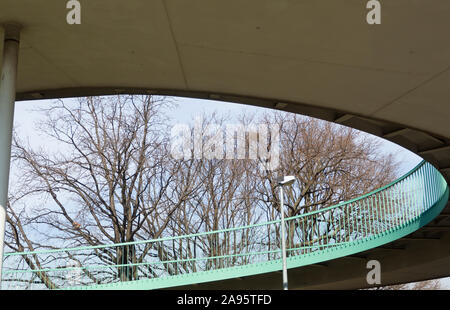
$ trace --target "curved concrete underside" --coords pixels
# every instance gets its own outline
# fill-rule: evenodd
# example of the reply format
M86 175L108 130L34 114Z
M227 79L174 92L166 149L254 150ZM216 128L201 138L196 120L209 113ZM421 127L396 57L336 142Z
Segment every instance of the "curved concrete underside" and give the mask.
M276 108L277 103L287 103L283 110L312 116L359 129L392 141L418 154L436 166L450 182L450 39L450 1L444 0L404 0L382 1L382 24L369 26L366 22L365 0L188 0L108 0L82 1L82 25L67 25L65 0L1 0L0 5L0 22L18 22L24 26L21 39L17 100L24 100L124 93L150 93L213 99ZM450 275L450 206L439 217L421 230L392 244L350 257L289 271L290 288L360 288L366 285L366 261L373 258L381 261L383 284L422 280ZM193 288L280 288L281 274L274 273L247 278L198 285Z

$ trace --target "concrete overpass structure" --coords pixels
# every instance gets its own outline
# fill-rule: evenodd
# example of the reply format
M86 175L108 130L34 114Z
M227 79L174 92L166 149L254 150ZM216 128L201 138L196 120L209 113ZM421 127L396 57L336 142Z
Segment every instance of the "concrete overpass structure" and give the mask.
M450 40L450 2L443 0L408 0L382 1L382 21L380 25L367 25L365 0L189 0L128 0L82 1L80 25L69 25L66 20L65 0L1 0L0 5L0 24L21 24L19 60L17 76L16 100L25 100L125 93L169 95L221 100L277 109L308 115L355 128L392 141L416 153L435 166L449 182L450 178ZM358 272L369 259L379 259L383 265L383 285L450 276L450 209L448 205L437 218L421 229L390 244L357 254L289 271L290 288L359 288L367 286L365 275ZM193 288L278 288L279 272L198 285ZM0 32L0 50L20 37L4 27ZM12 101L0 94L2 110ZM4 67L12 62L2 60ZM6 196L4 188L1 204ZM6 168L4 160L2 176Z

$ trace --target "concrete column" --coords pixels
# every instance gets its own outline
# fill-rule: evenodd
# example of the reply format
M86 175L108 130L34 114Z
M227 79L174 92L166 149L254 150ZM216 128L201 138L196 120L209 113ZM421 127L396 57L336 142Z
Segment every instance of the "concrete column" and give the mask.
M20 33L20 26L12 24L6 24L2 26L4 30L4 39L2 64L1 68L0 89L0 281L1 281L3 261L3 257L6 211L6 207L8 196L9 173L10 169L11 149L12 133L14 113L14 109L16 90L17 70L19 49Z

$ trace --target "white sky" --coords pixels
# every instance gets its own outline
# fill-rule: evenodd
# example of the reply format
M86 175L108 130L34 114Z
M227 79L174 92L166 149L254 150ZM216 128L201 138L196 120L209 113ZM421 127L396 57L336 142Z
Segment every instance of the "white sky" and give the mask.
M184 123L190 122L193 118L202 114L215 111L220 115L225 115L236 116L245 113L260 112L267 109L239 104L208 100L204 100L187 98L174 98L178 106L171 115L175 122ZM36 112L39 108L48 106L49 100L41 100L37 101L22 101L16 103L15 114L15 127L21 135L29 136L32 144L40 142L43 138L35 127L35 122L44 117L43 113ZM402 173L410 170L421 161L421 158L413 153L397 145L386 140L381 140L384 148L386 152L393 153L401 163L400 169Z

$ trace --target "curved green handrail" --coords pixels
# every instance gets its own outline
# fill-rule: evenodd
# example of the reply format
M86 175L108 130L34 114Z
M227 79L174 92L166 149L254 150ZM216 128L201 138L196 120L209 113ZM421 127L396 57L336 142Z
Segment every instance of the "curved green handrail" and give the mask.
M247 276L281 270L280 232L280 219L271 222L187 235L118 244L5 254L3 288L17 288L138 289L161 288ZM421 162L418 166L394 182L372 192L340 204L286 219L288 268L295 268L353 254L373 248L400 238L413 232L425 225L441 212L449 199L449 188L443 176L429 163ZM39 266L27 263L31 257L39 259Z

